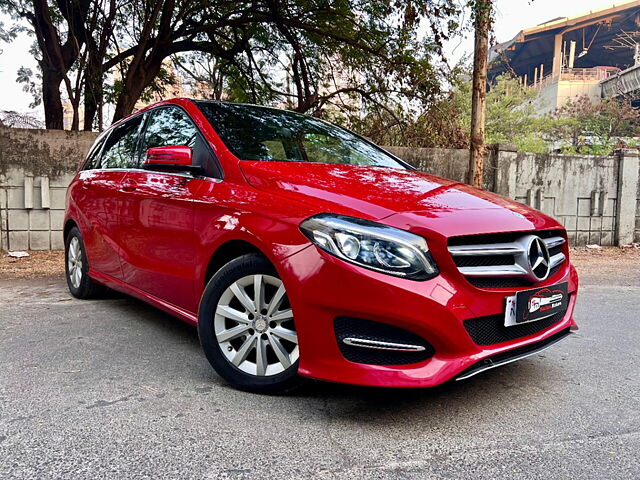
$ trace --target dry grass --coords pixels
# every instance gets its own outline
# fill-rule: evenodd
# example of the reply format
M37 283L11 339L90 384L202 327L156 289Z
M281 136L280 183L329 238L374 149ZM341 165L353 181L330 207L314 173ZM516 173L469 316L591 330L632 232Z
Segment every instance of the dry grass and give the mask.
M581 285L620 286L635 286L640 285L640 248L620 248L614 247L598 249L588 249L584 247L579 247L571 249L571 261L578 271Z
M6 252L0 251L0 279L17 279L47 277L64 277L64 252L60 251L29 251L30 256L23 258L16 258L8 257Z
M639 270L640 264L640 248L621 248L613 247L597 249L589 249L585 247L577 247L571 249L570 256L572 262L579 271L583 271L596 270L601 273L619 273L624 270L629 269Z

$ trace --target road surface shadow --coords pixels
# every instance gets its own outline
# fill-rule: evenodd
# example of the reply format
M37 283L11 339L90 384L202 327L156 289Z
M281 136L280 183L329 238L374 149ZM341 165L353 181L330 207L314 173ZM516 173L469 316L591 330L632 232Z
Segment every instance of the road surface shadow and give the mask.
M545 353L528 359L485 372L467 380L458 382L453 380L437 387L425 388L399 388L367 387L312 380L306 380L302 386L286 396L293 398L315 398L320 397L363 402L375 409L428 401L458 396L474 396L489 389L499 388L504 390L526 388L529 384L542 385L547 377L555 372L550 360L544 358ZM142 301L121 293L110 291L104 295L104 299L125 300L111 308L123 309L122 315L130 315L131 320L145 323L150 327L162 330L166 335L175 336L179 343L185 343L197 351L203 362L207 362L201 349L196 327L190 325ZM229 386L212 371L211 376L200 380L213 381L221 386Z
M545 357L546 353L493 370L488 371L462 382L451 381L437 387L408 389L354 386L345 384L306 380L301 387L286 396L276 397L278 402L290 404L322 401L326 408L325 414L361 423L376 422L385 417L394 417L399 410L408 416L414 409L417 414L424 414L432 409L443 409L450 412L453 407L491 408L496 399L501 403L508 397L514 404L514 408L521 402L528 402L528 391L544 389L546 381L560 373L557 363ZM184 353L193 363L184 365L184 374L198 384L209 384L213 389L232 389L210 367L201 349L196 328L140 300L108 289L99 298L91 302L104 302L104 310L111 317L137 323L135 330L142 332L149 331L146 341L177 345L178 349L187 349ZM171 357L176 352L168 352L166 356ZM194 363L203 367L193 368Z

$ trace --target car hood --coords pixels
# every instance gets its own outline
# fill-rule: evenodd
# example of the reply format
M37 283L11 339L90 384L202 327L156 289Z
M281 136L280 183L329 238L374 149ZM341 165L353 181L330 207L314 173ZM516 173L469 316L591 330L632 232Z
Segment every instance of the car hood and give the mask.
M427 228L446 236L503 231L515 231L554 227L559 226L556 222L537 211L501 196L457 182L414 171L388 168L294 162L269 162L241 161L241 168L249 184L258 189L313 206L322 212L338 213L376 220L387 219L383 222L412 231Z

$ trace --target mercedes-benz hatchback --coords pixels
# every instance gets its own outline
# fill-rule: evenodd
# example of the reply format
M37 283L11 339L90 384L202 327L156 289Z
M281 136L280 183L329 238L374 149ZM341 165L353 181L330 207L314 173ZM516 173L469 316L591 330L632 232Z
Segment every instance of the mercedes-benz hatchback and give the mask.
M319 119L277 109L230 103L176 99L154 105L119 122L99 136L68 190L65 232L67 285L74 296L87 299L104 286L132 295L197 327L205 355L218 374L237 388L260 392L286 391L303 377L364 385L396 387L425 387L463 378L535 353L568 335L576 326L572 317L578 285L576 271L569 263L566 231L556 221L524 205L466 185L424 174L363 138Z

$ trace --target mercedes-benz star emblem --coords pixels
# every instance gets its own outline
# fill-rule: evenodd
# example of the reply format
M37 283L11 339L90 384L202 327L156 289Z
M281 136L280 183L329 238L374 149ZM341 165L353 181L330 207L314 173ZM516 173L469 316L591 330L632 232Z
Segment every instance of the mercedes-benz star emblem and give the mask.
M538 237L535 236L531 238L528 249L528 256L530 271L531 274L540 281L545 280L548 276L550 272L550 257L548 249L545 243Z

